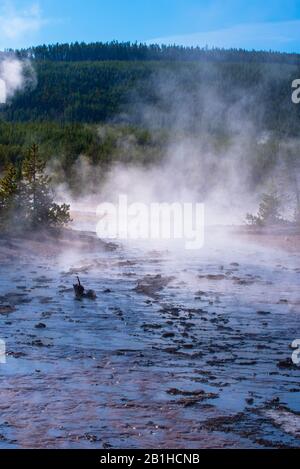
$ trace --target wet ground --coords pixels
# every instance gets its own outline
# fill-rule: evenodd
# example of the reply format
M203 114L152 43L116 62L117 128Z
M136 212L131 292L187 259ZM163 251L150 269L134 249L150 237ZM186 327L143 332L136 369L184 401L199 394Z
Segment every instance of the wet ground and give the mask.
M300 266L300 255L240 243L235 238L208 237L204 249L198 252L127 246L108 251L101 249L83 253L66 249L61 256L37 256L23 252L0 266L0 338L6 342L6 363L0 364L0 448L223 448L300 447L300 368L291 362L291 342L300 336ZM72 286L76 272L80 275L83 284L97 292L97 301L74 299Z

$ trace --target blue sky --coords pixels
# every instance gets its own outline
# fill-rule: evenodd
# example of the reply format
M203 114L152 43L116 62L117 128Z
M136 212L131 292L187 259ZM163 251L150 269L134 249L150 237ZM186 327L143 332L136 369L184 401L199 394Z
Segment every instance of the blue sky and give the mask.
M240 47L250 49L269 49L300 53L300 0L251 0L134 0L0 0L0 49L12 47L25 47L42 43L81 41L109 41L115 39L121 41L172 43L191 45L229 47Z

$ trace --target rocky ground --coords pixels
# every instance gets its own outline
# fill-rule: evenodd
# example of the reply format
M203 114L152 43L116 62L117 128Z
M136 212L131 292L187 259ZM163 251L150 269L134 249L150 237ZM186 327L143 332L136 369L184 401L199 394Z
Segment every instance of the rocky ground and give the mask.
M198 252L140 246L118 246L104 243L85 233L66 232L59 240L45 234L23 239L0 239L0 338L6 342L6 363L0 364L1 381L0 394L0 448L160 448L215 448L300 447L300 367L293 364L291 342L299 337L300 292L300 252L288 252L256 243L242 236L223 234L209 235L204 248ZM83 284L97 292L97 300L75 300L72 287L76 274L80 275Z
M300 232L299 228L293 229L287 226L280 229L277 228L273 229L252 229L241 227L234 231L237 235L243 239L248 243L255 243L268 248L272 248L277 249L284 250L291 253L300 253Z

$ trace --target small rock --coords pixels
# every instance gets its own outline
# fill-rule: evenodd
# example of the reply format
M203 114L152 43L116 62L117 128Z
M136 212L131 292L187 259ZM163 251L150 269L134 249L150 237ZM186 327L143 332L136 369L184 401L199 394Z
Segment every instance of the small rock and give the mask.
M35 328L39 329L43 329L47 327L46 326L44 323L39 323L35 325Z

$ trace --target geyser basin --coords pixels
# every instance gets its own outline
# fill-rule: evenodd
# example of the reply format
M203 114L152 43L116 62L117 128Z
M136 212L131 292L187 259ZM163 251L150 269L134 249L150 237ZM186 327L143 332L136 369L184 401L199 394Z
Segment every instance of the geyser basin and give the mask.
M26 243L10 262L1 264L0 298L2 307L9 304L12 310L0 313L0 336L7 342L7 363L0 365L2 384L0 391L2 420L0 428L2 447L93 448L182 447L187 448L222 447L299 447L299 368L289 362L291 354L290 343L296 338L299 315L299 255L248 245L226 236L212 236L204 249L195 254L142 249L132 246L109 251L93 247L83 250L82 244L65 243L63 252L53 255L53 247ZM74 301L72 283L75 273L97 293L97 302ZM38 253L39 248L47 251Z

